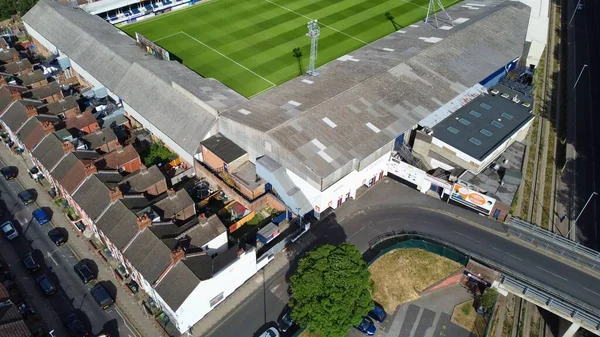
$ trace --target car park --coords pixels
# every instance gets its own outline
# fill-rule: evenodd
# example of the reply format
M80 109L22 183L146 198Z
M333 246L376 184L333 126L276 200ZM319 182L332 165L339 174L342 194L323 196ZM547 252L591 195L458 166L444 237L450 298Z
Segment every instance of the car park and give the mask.
M91 290L90 288L90 292L95 300L101 308L105 310L107 309L114 304L114 300L110 295L104 286L100 283L97 283Z
M32 203L35 201L35 197L34 196L31 192L27 190L24 190L18 193L18 198L22 201L24 205L27 205Z
M261 334L260 333L259 337L280 337L279 331L275 328L274 327L270 327Z
M25 265L28 271L32 273L40 269L40 266L35 260L32 252L30 252L26 254L23 260L24 265Z
M85 284L89 283L91 281L96 279L96 277L91 271L88 266L84 262L80 262L79 264L74 267L75 270L77 274L80 278Z
M54 294L56 292L56 288L53 283L52 283L48 277L48 275L44 273L36 278L36 282L38 285L43 291L46 296L50 296Z
M50 217L47 212L40 208L37 209L32 212L32 214L33 218L41 225L43 225L49 222L50 221Z
M359 325L355 326L355 328L365 334L370 336L375 334L376 330L376 328L373 322L370 318L364 316L359 324Z
M90 334L86 329L84 325L79 318L78 318L76 313L72 313L66 317L64 321L66 327L68 331L72 337L85 337L90 336Z
M386 319L387 315L387 314L381 305L374 303L374 308L368 313L369 317L370 317L378 322L382 322Z
M12 240L18 237L19 235L16 229L12 223L13 222L8 221L3 224L2 224L1 228L4 234L8 240Z
M0 172L5 179L7 180L11 180L17 177L18 173L18 171L16 167L12 167L8 166L10 167L3 167L1 170L0 168Z
M293 324L293 321L291 317L291 309L287 304L277 322L279 330L283 332L287 332Z
M66 243L67 240L65 236L64 236L59 228L54 228L48 232L48 236L57 247L62 245Z

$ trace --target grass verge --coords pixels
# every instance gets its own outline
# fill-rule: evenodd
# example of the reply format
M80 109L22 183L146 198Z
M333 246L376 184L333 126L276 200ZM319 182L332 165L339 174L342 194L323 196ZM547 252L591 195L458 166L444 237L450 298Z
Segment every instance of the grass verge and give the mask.
M419 249L398 249L382 256L374 263L370 267L374 288L373 299L382 305L388 313L393 313L399 304L418 298L420 292L456 271L462 266L458 263L432 253Z
M483 317L477 314L476 310L473 306L473 299L459 304L454 308L451 321L469 331L473 332L475 336L482 337L485 335L485 331L487 326L486 321Z

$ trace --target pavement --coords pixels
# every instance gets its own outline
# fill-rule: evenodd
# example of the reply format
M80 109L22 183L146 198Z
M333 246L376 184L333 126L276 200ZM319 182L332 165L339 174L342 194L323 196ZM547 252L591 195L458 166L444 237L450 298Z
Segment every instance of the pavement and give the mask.
M0 147L0 166L16 166L20 172L16 180L6 181L0 177L0 187L1 197L12 217L21 224L20 237L11 242L10 249L0 249L12 263L21 275L22 283L31 299L31 303L39 312L49 329L55 329L56 336L66 336L61 320L74 310L92 333L109 332L112 337L156 337L163 336L163 332L145 312L140 304L126 291L124 286L117 280L109 266L93 251L87 241L61 212L47 192L27 175L29 167L23 157L12 154L6 147ZM73 266L83 260L89 265L92 270L97 272L98 278L116 300L116 305L105 311L100 308L89 293L89 285L85 285L75 273ZM57 286L58 290L54 296L44 299L31 276L23 273L24 269L20 260L23 255L32 250L39 263ZM47 236L47 232L54 227L63 228L68 235L68 243L57 249ZM41 206L52 215L52 221L42 226L32 219L31 211ZM25 189L37 191L37 202L24 207L15 194Z
M600 296L597 292L597 278L574 267L553 258L544 252L535 250L507 238L504 226L498 222L425 195L387 177L356 199L346 202L331 216L317 225L302 239L311 243L302 248L294 244L287 250L295 251L295 256L302 254L297 252L319 243L327 242L335 244L347 241L356 245L362 251L369 249L369 241L376 236L389 231L412 230L440 236L451 242L467 247L501 263L524 275L546 283L550 287L559 289L581 301L600 308ZM254 336L263 331L265 327L273 325L287 301L288 282L294 266L293 261L291 267L286 266L278 272L269 271L270 277L253 278L232 296L239 296L234 303L229 303L229 298L222 303L222 312L217 325L212 325L203 332L194 335L219 337Z
M600 224L600 198L593 196L588 206L584 207L592 192L600 192L600 134L597 130L600 126L600 116L596 113L596 108L600 102L600 84L595 79L600 78L600 51L597 47L600 42L600 27L597 23L597 19L600 15L600 3L596 1L582 0L583 10L575 10L577 1L567 1L565 17L567 21L574 15L572 25L568 30L567 59L567 97L568 103L567 162L561 178L561 183L564 187L558 190L557 197L561 203L569 205L566 212L570 217L572 226L574 221L581 211L581 215L576 224L577 230L572 231L576 240L591 248L598 250L600 246L600 232L598 228Z

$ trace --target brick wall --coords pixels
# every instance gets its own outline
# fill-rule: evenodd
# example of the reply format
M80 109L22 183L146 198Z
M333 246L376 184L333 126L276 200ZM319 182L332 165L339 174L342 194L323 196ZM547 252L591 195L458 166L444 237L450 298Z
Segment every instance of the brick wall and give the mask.
M223 160L209 150L202 146L202 148L203 162L214 170L216 171L220 171L223 169L224 165L225 164Z

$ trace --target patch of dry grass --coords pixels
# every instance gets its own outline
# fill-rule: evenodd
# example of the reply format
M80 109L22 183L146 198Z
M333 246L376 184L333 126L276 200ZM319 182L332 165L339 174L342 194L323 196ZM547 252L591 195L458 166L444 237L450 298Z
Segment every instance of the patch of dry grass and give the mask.
M453 312L451 319L452 322L464 328L469 331L473 332L477 336L484 336L487 325L487 323L483 317L477 314L476 310L473 306L473 299L462 303L455 306Z
M461 267L459 263L421 249L398 249L382 256L374 263L370 267L374 288L373 299L382 305L388 313L393 313L399 304L418 298L420 292L444 278L453 273Z

